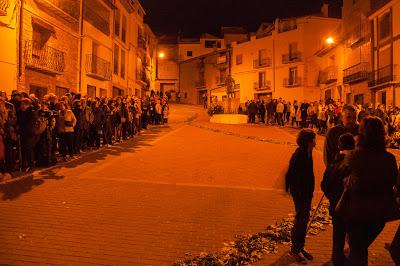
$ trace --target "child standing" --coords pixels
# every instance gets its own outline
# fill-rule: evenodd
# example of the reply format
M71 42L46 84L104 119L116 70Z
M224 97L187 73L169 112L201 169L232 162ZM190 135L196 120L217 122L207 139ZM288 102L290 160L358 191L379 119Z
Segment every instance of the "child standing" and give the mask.
M312 152L316 144L315 141L316 135L312 129L304 129L299 132L297 139L298 147L291 158L288 171L285 177L286 185L286 191L289 192L293 199L296 213L294 225L291 234L292 247L291 248L290 254L298 263L305 264L307 263L306 259L311 261L314 257L304 249L305 239L307 231L307 226L309 221L315 181L313 166Z
M333 231L332 259L333 265L345 265L345 260L344 249L346 233L346 225L342 218L339 215L335 214L335 208L339 201L344 189L344 184L343 186L344 179L349 173L343 165L344 158L351 150L355 149L355 141L353 135L349 133L347 133L340 136L338 145L340 153L336 157L333 163L327 167L321 185L322 190L328 199L330 204L329 212L332 217Z

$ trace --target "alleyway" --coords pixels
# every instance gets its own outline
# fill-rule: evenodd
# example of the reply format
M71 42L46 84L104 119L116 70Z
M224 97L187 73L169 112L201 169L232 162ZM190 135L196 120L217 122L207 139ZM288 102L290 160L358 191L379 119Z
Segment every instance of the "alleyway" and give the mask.
M172 105L170 126L154 127L127 143L84 155L77 160L47 171L36 172L33 180L4 189L0 203L0 263L25 265L30 263L71 264L142 265L171 265L176 259L205 252L217 251L238 234L254 233L294 212L290 199L283 191L283 176L290 156L294 149L295 131L270 127L252 126L219 126L209 124L203 110L197 107L181 105ZM316 255L315 265L321 265L329 261L331 232L330 230L308 240L309 250ZM374 246L370 255L371 265L391 265L388 254L383 248L383 243L389 241L397 224L390 224ZM257 265L288 265L290 261L285 258L286 247L280 247L279 254L266 256ZM314 154L315 169L319 184L323 168L320 138L318 142L319 148ZM319 191L315 197L320 198Z

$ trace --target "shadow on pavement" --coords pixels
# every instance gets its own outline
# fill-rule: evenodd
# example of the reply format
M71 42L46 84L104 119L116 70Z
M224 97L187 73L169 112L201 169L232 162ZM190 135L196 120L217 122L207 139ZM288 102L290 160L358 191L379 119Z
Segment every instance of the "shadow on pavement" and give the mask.
M155 140L163 133L170 131L172 127L166 126L162 126L160 127L153 127L126 142L119 145L115 145L108 148L104 147L99 149L98 151L87 153L72 161L59 164L50 168L38 169L39 171L34 174L24 176L16 179L12 182L0 185L1 200L15 200L21 195L28 192L41 185L47 180L61 180L66 177L57 174L58 170L62 168L74 168L85 163L95 164L104 160L109 156L118 156L123 153L132 152L136 152L137 149L145 147L152 147L149 143Z
M296 264L296 261L287 253L289 252L285 252L279 259L269 265L274 266L283 266Z

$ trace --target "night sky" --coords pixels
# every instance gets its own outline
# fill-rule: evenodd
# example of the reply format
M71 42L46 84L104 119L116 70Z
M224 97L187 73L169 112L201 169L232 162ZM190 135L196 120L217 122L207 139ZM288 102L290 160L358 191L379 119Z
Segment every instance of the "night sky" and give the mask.
M281 18L306 15L318 13L322 4L323 0L140 0L147 13L146 22L152 27L153 31L159 34L168 33L176 33L181 30L182 35L189 37L198 35L205 32L213 34L219 34L220 26L243 26L250 31L255 31L262 22L271 22L277 17ZM330 0L332 14L338 14L340 3L341 0Z

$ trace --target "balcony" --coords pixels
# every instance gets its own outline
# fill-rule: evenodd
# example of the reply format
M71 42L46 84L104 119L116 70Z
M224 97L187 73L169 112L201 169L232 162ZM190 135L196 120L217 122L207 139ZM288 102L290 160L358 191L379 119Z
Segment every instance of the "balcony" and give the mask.
M338 75L338 70L336 66L331 66L319 72L319 84L329 84L333 82L337 81Z
M136 82L147 87L151 86L150 85L150 80L148 79L144 70L137 70L136 73Z
M301 53L299 52L293 52L295 53L291 53L282 55L282 64L287 64L291 63L300 62L301 60Z
M202 88L206 87L206 83L204 79L200 80L195 82L195 87L198 88Z
M254 90L258 91L269 90L271 89L271 83L272 85L271 81L267 80L262 83L258 82L254 82Z
M65 53L61 51L47 45L42 45L38 42L34 41L26 41L25 46L25 63L27 68L31 68L37 70L47 73L54 74L59 74L64 71L65 65L64 54Z
M394 82L398 78L397 73L397 65L389 65L387 66L379 69L371 73L371 81L367 82L369 87L374 87L387 83Z
M0 0L0 16L7 16L7 9L9 6L9 0Z
M268 57L269 58L263 58L254 60L253 63L253 68L256 69L268 67L271 67L272 65L272 58Z
M54 16L62 18L67 21L71 23L75 23L78 22L80 13L79 10L80 10L80 6L79 1L75 1L53 0L35 0L36 3L44 9L51 14L55 15Z
M347 48L355 48L369 41L371 36L370 27L371 26L367 23L362 23L357 26L347 33L345 39L345 44Z
M369 79L370 75L370 65L367 63L363 62L358 64L344 70L344 72L343 83L348 84L350 84L360 82Z
M86 57L86 73L87 75L95 78L101 80L111 80L111 63L95 55L91 54L87 54Z
M293 77L295 78L285 78L283 82L283 86L287 88L296 87L302 86L303 82L302 78L298 77Z

